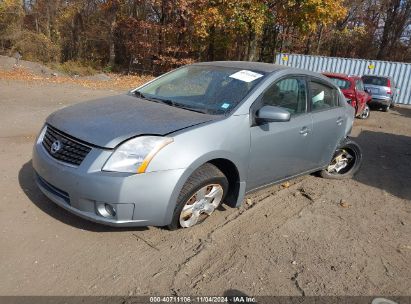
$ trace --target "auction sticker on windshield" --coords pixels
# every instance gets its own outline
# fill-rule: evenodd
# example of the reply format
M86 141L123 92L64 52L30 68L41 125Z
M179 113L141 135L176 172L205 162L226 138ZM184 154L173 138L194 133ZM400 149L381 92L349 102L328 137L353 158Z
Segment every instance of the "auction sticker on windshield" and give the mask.
M229 77L242 81L247 82L251 82L257 79L262 77L264 75L247 70L241 70L229 76Z
M226 109L228 109L230 105L229 103L223 103L221 106L221 108Z

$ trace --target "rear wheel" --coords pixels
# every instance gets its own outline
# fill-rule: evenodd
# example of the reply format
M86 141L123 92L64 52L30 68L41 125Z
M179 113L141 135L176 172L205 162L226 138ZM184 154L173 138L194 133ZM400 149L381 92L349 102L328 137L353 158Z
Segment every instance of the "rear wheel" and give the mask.
M173 214L172 222L167 226L171 231L179 228L188 228L193 226L202 222L213 213L216 208L221 204L228 190L228 181L224 174L216 167L214 165L207 163L200 167L192 174L183 187L178 198L176 207Z
M386 105L388 106L383 106L382 110L384 111L382 112L388 112L390 108L390 105Z
M342 143L335 153L330 164L324 169L319 173L323 178L336 179L344 179L353 177L357 172L361 166L362 158L362 153L360 148L358 144L351 140L352 139L346 138Z
M370 109L368 105L366 104L363 111L360 115L360 118L363 119L367 119L370 115Z

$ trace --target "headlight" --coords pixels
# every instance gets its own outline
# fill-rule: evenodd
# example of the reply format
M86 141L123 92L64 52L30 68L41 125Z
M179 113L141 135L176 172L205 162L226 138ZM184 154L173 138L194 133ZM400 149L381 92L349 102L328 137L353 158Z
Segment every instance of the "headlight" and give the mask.
M43 141L45 133L46 133L47 129L47 125L44 125L38 136L36 141L37 143L41 143Z
M173 139L168 137L152 136L144 136L142 137L138 137L127 141L118 147L103 166L104 171L136 173L144 173L148 165L152 159L162 148L171 143Z

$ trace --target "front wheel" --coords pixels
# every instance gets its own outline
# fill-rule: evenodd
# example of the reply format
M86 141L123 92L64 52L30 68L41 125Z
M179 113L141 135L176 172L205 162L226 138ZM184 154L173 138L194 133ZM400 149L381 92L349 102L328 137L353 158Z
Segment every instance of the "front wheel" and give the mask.
M173 215L172 222L167 226L171 231L179 228L188 228L193 226L202 222L213 213L216 208L222 203L227 193L229 184L225 175L215 166L209 163L206 163L196 170L189 178L183 187L178 198L176 206Z
M360 116L361 119L365 119L369 118L370 114L370 109L368 105L369 104L366 104L363 111Z
M362 152L360 147L357 143L347 137L341 144L339 148L335 152L331 162L326 168L320 171L320 175L324 178L335 179L343 179L352 178L356 174L359 169L361 165L362 159Z

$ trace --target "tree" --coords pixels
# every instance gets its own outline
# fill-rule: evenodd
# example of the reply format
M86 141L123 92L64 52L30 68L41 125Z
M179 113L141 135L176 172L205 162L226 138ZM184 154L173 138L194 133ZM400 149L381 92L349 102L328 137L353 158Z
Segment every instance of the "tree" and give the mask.
M21 33L24 17L24 11L20 1L16 0L5 0L0 2L0 49L6 49L11 48L18 39L18 38Z
M411 54L410 30L411 26L411 0L236 0L54 0L2 0L0 4L0 52L8 54L17 48L23 49L23 57L47 62L58 60L101 68L106 67L158 74L183 64L201 60L247 60L273 62L277 52L314 54L375 59L410 60Z
M377 59L384 59L388 57L387 50L395 47L399 43L403 33L410 24L411 12L411 1L397 0L387 0L382 3L382 7L384 10L384 14L382 19L384 24L381 37L377 55Z
M255 0L242 0L236 1L219 0L215 1L202 1L200 8L194 18L195 35L203 46L201 51L206 53L205 59L209 60L213 60L225 58L226 56L235 58L241 60L258 60L257 49L260 42L266 17L267 5L263 1Z

